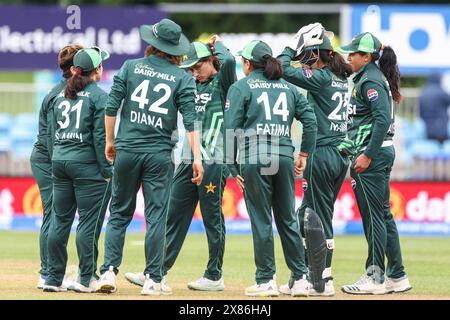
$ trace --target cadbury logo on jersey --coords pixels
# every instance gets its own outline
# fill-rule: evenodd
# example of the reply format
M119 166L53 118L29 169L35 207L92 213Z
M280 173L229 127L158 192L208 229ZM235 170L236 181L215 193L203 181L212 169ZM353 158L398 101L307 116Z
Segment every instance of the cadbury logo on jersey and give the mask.
M370 101L372 102L377 100L378 98L378 94L377 90L373 89L369 89L367 92L367 96L369 100Z
M305 68L302 69L302 74L307 78L311 78L313 74L312 70Z
M141 69L145 69L153 71L154 70L150 65L143 63L138 63L134 66L137 68Z

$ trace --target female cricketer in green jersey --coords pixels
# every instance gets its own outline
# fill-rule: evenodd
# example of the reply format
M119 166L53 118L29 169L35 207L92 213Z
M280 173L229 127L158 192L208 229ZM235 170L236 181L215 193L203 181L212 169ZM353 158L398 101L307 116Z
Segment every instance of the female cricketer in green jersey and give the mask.
M165 229L170 188L174 167L172 159L172 150L176 143L177 113L181 112L194 155L190 183L200 185L203 177L203 169L200 153L198 132L194 131L195 111L195 80L178 66L182 59L189 49L189 42L183 34L180 26L169 19L164 19L153 25L140 26L140 34L143 40L150 44L146 51L146 57L138 59L126 61L115 77L106 106L106 157L114 163L113 192L110 209L111 213L106 229L105 242L105 260L100 270L102 274L99 285L99 291L109 293L116 291L116 274L121 263L126 230L134 214L136 203L136 195L142 183L145 205L146 232L145 241L145 252L146 264L144 272L146 278L141 294L146 295L171 294L163 280L163 264L165 241ZM117 137L113 137L117 113L122 104L122 108Z
M67 81L71 76L71 68L73 65L73 58L77 51L82 48L80 45L72 44L66 46L61 49L58 55L58 64L63 73L63 79L54 87L49 92L45 97L42 103L39 113L39 126L37 140L35 144L30 158L31 168L39 188L43 207L43 218L40 230L39 244L41 265L40 276L37 287L39 289L43 289L47 275L47 244L49 225L50 227L53 194L52 165L51 161L52 139L53 135L50 127L52 122L49 118L50 113L49 109L56 96L63 90L67 83Z
M55 133L52 160L53 184L53 215L48 237L48 274L43 290L50 292L67 291L62 283L67 261L67 244L75 214L78 208L79 220L77 228L76 241L79 263L79 278L68 288L78 292L94 292L96 288L96 272L98 252L98 240L111 193L109 183L112 173L112 168L104 155L105 141L104 111L107 95L97 84L102 74L102 62L108 58L110 54L95 47L79 50L73 58L72 76L68 81L63 91L55 99L52 106L54 120Z
M193 290L216 291L224 290L224 283L222 277L222 269L225 241L225 226L222 208L222 194L229 172L224 162L223 141L223 110L228 89L236 80L236 67L234 57L223 44L217 35L212 37L210 43L193 42L187 55L180 67L189 70L196 80L197 91L195 107L199 120L202 124L202 135L201 148L204 170L204 176L202 184L198 186L191 183L191 166L192 158L189 145L186 143L183 148L182 161L178 167L173 179L170 196L166 230L166 244L164 264L164 276L174 264L185 239L197 205L199 202L206 232L209 250L209 257L206 269L203 276L199 280L188 283L188 288ZM125 277L132 283L142 286L145 279L143 273L126 273Z
M327 35L323 35L322 43L314 45L306 44L299 53L288 46L278 58L281 62L283 67L283 78L293 84L307 90L307 98L316 115L318 127L316 146L315 151L309 155L309 159L303 177L303 183L304 195L301 207L297 210L302 234L305 239L304 222L306 207L313 209L321 219L324 228L327 251L325 270L322 275L325 281L325 292L318 292L311 286L310 295L315 296L320 295L331 296L335 294L332 278L331 263L334 246L332 221L334 205L339 192L345 178L349 163L348 157L351 145L351 141L346 140L346 121L347 105L349 98L347 78L351 75L352 71L341 55L333 50L330 40ZM324 33L326 32L321 25L317 23L303 28L307 32L313 32L315 28ZM295 60L298 55L303 68L296 68L291 65L291 61ZM287 289L285 293L290 293Z
M256 266L256 284L246 289L245 294L249 296L278 296L279 292L275 280L274 246L272 224L272 210L280 237L286 262L292 273L288 286L293 296L308 296L307 268L305 264L304 250L297 220L295 216L294 197L294 148L292 144L290 132L294 118L300 120L303 125L301 152L297 161L295 172L299 173L304 170L307 158L315 146L317 127L315 116L306 99L298 92L296 87L281 79L282 73L280 62L273 57L271 48L264 42L255 40L246 45L241 52L244 73L246 77L238 81L230 87L225 108L226 150L226 155L230 170L244 194L251 223L254 246L254 255ZM235 136L239 143L239 159L236 164L236 145L231 148L229 143L233 141Z
M356 155L351 166L352 184L363 223L364 230L368 245L368 257L366 261L366 270L361 279L354 284L341 287L343 292L353 294L381 294L395 292L403 292L412 288L404 271L398 233L394 219L390 209L390 174L395 156L395 152L392 139L394 134L394 100L397 104L401 98L399 90L400 76L398 68L396 55L391 47L383 47L380 41L370 33L362 33L354 38L350 44L339 48L341 52L348 54L348 60L355 74L353 81L354 85L350 102L350 124L348 132L349 136L355 143ZM387 268L385 271L385 254L387 258Z

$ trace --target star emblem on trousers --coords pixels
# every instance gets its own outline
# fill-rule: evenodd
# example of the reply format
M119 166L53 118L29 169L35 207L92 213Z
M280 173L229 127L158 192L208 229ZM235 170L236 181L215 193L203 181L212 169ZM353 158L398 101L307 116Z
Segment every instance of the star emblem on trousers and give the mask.
M214 193L215 191L216 186L211 184L213 183L211 182L210 181L209 185L205 185L206 190L207 188L207 193Z

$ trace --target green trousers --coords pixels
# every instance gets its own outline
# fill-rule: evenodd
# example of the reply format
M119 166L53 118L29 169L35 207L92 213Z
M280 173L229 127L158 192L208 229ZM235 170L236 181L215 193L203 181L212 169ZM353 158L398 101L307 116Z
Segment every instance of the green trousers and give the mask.
M372 159L370 166L362 174L357 174L353 169L354 163L351 167L351 175L354 180L354 192L362 219L366 239L368 243L368 256L366 262L366 270L367 274L372 276L379 282L384 281L384 274L391 278L397 279L405 276L397 227L390 209L390 174L393 164L395 156L395 151L393 146L388 147L382 147L376 158ZM385 255L387 258L387 267L385 270Z
M206 232L209 251L209 257L206 269L204 273L205 278L216 281L222 277L222 270L225 242L225 227L224 218L222 210L222 196L228 174L228 170L226 166L222 164L206 164L204 161L204 177L201 185L197 186L191 182L192 174L192 164L185 163L181 163L175 173L171 189L166 230L166 252L164 262L164 275L168 272L175 262L185 239L197 205L199 201L203 222Z
M295 215L295 198L294 163L292 158L279 156L278 171L272 174L264 174L261 169L269 167L259 164L241 164L241 174L245 181L245 200L251 224L254 248L254 255L256 267L256 282L260 284L272 280L275 273L274 245L272 223L272 208L275 222L280 238L286 263L292 274L290 280L297 280L307 273L307 268L305 264L305 253L297 219ZM273 168L274 163L270 163Z
M349 163L348 157L342 155L336 147L327 146L317 147L315 151L309 156L303 177L304 181L303 183L304 195L301 206L298 212L301 233L305 238L304 227L304 217L306 208L308 207L314 210L320 218L324 228L325 237L327 242L327 251L326 268L331 268L332 260L332 256L334 248L334 238L332 222L333 217L334 205L346 175ZM330 269L326 277L331 277L331 270Z
M76 231L76 243L79 262L79 275L80 283L88 287L91 279L96 276L98 252L98 239L100 234L111 192L110 184L102 177L97 163L83 163L72 161L53 161L53 210L53 217L48 236L48 276L45 283L49 285L60 286L64 277L67 260L67 244L75 215L78 208L79 221Z
M149 275L152 280L159 283L162 279L166 217L172 177L174 168L170 152L153 154L145 153L133 153L121 150L117 150L115 159L112 192L112 199L110 207L110 216L106 227L105 244L105 257L100 272L104 273L112 265L116 274L122 261L126 230L131 221L135 211L136 203L136 195L142 183L145 206L146 232L145 237L145 253L146 265L144 273Z
M47 245L48 233L51 221L52 211L53 190L52 171L52 166L51 162L39 162L31 161L31 167L33 175L38 185L43 207L43 218L41 228L40 227L39 243L41 267L39 272L44 278L48 275L47 268Z

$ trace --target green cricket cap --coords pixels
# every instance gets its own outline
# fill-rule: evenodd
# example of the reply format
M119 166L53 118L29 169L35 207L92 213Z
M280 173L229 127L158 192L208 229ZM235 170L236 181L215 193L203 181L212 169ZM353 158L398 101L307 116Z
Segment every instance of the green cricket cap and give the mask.
M246 59L255 62L262 62L264 61L264 57L268 55L272 57L272 51L269 45L266 43L262 41L258 40L253 40L246 45L243 50L242 50L237 53L238 56L241 56Z
M208 45L201 42L192 42L189 47L189 51L185 57L180 67L183 68L189 68L198 63L200 59L211 56L212 54L211 50L209 49Z
M370 33L366 32L359 35L353 38L350 44L338 48L337 50L343 53L348 54L357 52L372 53L378 52L382 49L382 45L379 39Z
M139 31L141 38L147 43L159 50L174 56L184 56L189 50L189 41L182 32L182 28L172 20L166 18L153 25L144 25L140 26Z
M76 53L74 57L73 62L74 67L80 67L84 72L93 70L99 66L103 61L109 59L110 55L106 50L102 50L98 47L91 47L89 48L81 49Z

